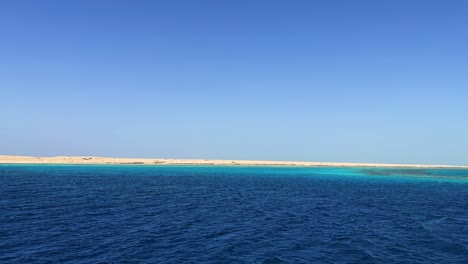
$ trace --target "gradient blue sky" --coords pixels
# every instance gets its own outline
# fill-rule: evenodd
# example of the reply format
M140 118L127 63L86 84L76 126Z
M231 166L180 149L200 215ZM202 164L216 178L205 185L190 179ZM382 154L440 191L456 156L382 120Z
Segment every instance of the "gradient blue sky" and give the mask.
M0 154L21 155L87 155L137 157L248 159L420 163L468 164L468 1L202 1L12 1L0 1Z

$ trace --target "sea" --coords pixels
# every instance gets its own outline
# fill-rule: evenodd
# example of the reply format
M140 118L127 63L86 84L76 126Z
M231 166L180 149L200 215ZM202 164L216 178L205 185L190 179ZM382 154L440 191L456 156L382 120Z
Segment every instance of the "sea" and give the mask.
M0 164L0 263L249 263L468 263L468 169L418 169L359 167L281 167L142 165L22 165Z

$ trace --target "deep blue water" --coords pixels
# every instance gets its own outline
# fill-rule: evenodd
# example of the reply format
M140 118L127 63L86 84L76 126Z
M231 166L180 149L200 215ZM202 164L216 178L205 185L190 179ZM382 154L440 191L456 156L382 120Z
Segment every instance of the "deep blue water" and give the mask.
M468 170L453 169L445 170L350 168L160 166L55 165L0 165L0 263L468 263Z

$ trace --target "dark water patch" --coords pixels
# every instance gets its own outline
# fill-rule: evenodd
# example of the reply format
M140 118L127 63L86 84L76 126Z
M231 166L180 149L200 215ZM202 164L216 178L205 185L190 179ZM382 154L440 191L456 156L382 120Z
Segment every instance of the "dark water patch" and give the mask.
M468 170L462 169L419 169L414 168L408 169L384 168L379 168L377 169L360 169L359 173L369 176L380 176L399 177L418 178L422 179L435 180L464 182L468 182Z
M419 176L429 176L433 175L431 171L430 170L418 169L390 169L382 168L380 169L364 169L363 168L362 173L369 175L391 176L396 175L400 175Z

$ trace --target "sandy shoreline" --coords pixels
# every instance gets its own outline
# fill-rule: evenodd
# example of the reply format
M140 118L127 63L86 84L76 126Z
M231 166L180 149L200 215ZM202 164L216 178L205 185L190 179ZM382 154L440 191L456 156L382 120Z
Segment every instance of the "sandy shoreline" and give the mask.
M68 156L46 157L18 156L6 156L0 156L0 164L86 164L109 164L160 165L232 165L255 166L314 166L343 167L393 167L416 168L468 168L468 166L444 165L403 164L360 163L338 162L315 162L293 161L268 161L246 160L222 160L200 159L161 159L139 158L118 158L104 157L82 156Z

